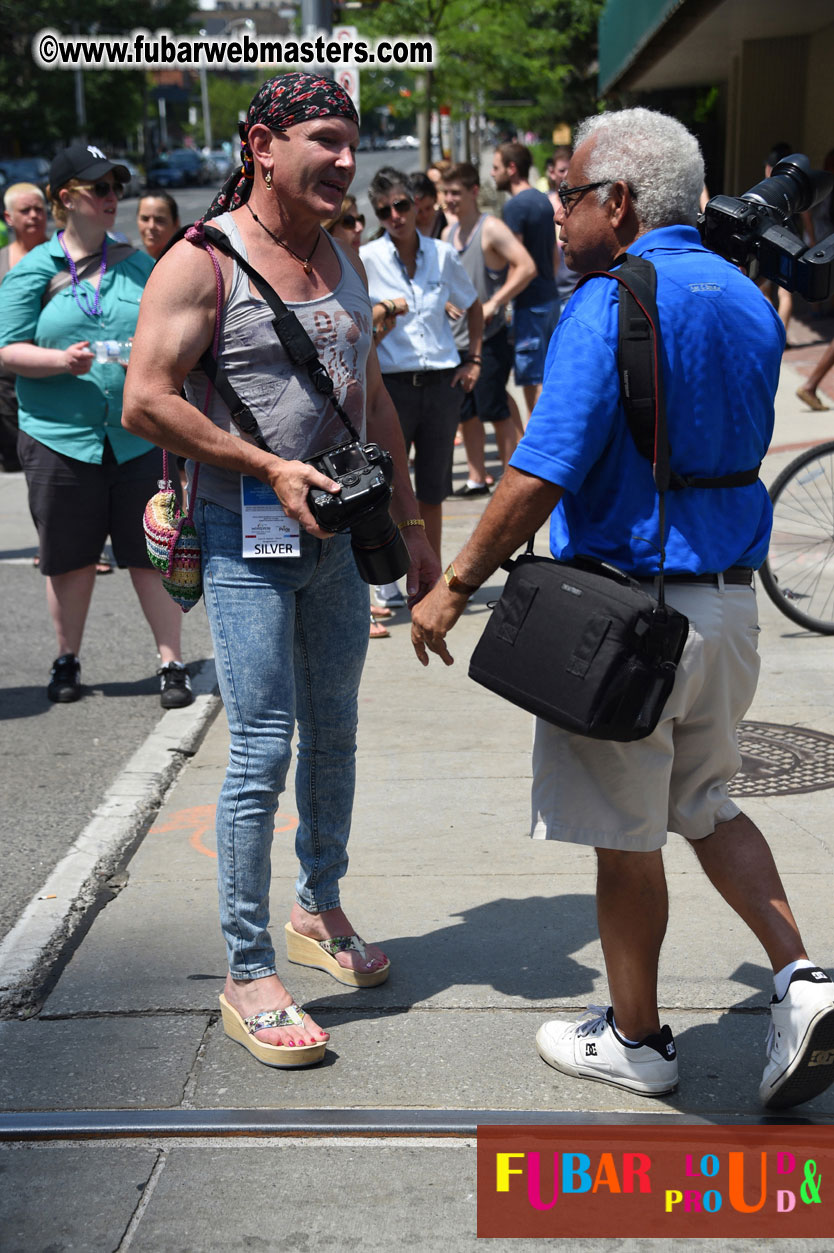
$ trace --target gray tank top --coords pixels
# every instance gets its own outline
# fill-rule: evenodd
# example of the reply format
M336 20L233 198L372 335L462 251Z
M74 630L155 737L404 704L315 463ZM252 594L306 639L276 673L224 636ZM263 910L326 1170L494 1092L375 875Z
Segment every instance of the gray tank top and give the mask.
M508 266L496 271L486 265L481 237L486 214L482 214L464 248L459 250L456 243L459 231L459 223L454 223L447 241L456 248L458 257L476 289L478 297L482 304L493 296L505 280ZM453 322L453 334L456 345L461 352L468 348L468 324L465 316ZM504 306L501 306L484 330L483 339L488 340L505 326Z
M285 459L304 459L347 438L346 428L327 400L315 391L306 371L293 367L272 326L273 314L266 302L251 293L247 276L236 264L224 307L218 353L220 362L237 394L248 404L270 449ZM335 385L337 397L364 440L365 432L366 363L371 343L372 311L369 297L357 272L334 242L342 273L334 292L308 302L287 303L306 329ZM200 469L197 496L240 514L240 474L203 463ZM227 407L212 389L207 416L220 428L241 439L245 438L232 421ZM207 383L206 375L199 368L188 375L184 386L188 401L204 412ZM247 251L231 214L225 212L210 223L226 233L235 249L248 261ZM193 463L188 461L189 486L193 475Z

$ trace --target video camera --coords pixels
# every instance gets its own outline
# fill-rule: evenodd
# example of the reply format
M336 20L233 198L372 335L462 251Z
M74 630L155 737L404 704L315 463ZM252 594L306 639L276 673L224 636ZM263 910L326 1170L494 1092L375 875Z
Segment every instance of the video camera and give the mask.
M770 175L740 197L718 195L710 200L697 221L704 244L728 260L744 268L750 277L768 279L813 303L826 299L834 287L834 233L811 247L783 224L790 218L816 205L832 192L834 177L830 172L811 169L808 158L802 154L793 154L779 161Z

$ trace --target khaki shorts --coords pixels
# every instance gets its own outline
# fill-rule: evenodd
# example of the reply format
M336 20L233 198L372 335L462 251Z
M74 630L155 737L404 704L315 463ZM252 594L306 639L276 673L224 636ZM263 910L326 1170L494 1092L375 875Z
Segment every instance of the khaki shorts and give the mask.
M741 812L729 797L727 785L742 765L736 731L754 696L760 665L757 648L759 631L755 593L751 587L666 584L666 599L690 619L690 631L672 691L656 731L642 742L618 743L575 736L537 718L533 752L532 837L628 851L651 851L664 845L671 830L692 840L710 836L717 824L737 816Z

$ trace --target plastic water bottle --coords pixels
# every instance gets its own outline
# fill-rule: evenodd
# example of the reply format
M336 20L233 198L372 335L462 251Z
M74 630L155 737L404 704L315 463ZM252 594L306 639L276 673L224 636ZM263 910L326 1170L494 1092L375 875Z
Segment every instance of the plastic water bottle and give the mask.
M109 363L126 365L129 360L132 343L131 338L125 341L107 340L93 342L92 347L97 363L102 364Z

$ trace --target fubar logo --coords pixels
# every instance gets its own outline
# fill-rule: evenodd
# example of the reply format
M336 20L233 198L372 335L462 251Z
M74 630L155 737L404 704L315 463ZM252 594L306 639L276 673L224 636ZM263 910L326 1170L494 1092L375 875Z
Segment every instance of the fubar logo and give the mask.
M622 1126L594 1127L479 1126L478 1130L478 1237L529 1238L577 1237L618 1238L828 1238L834 1228L834 1202L823 1188L823 1180L834 1180L834 1129L828 1126Z

